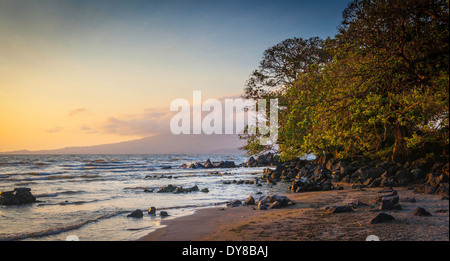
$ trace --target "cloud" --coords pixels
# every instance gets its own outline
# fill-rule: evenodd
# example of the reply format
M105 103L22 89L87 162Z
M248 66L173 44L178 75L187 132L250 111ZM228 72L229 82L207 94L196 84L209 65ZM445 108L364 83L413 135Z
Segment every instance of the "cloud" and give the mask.
M47 133L57 133L62 131L64 129L61 127L58 126L45 130Z
M89 113L89 111L85 108L79 108L75 109L69 112L68 116L70 117L74 117L73 116L81 114L82 115Z
M116 134L121 135L136 135L145 137L153 134L162 133L166 133L170 131L170 120L175 112L172 112L167 109L155 108L148 108L143 111L143 113L139 114L127 115L119 117L111 117L106 120L100 127L103 132Z
M180 113L177 111L170 111L169 108L147 108L141 113L110 117L99 125L99 130L105 133L122 135L147 137L156 134L171 133L170 126L171 119L174 115ZM220 111L215 110L213 113L214 117L222 117L222 133L225 134L225 127L230 124L236 128L236 119L243 114L242 117L246 117L245 112L241 112L238 114L234 114L229 117L225 117L225 99L233 99L242 98L237 94L217 98L222 106ZM191 122L190 127L192 134L193 124L193 114L192 116L193 107L190 103L190 118ZM211 111L203 111L201 116L203 120L208 115L210 115ZM201 104L206 105L209 103L204 100ZM248 118L244 118L245 122Z
M84 132L86 133L93 134L98 133L98 131L89 126L85 124L81 126L80 127L79 129Z

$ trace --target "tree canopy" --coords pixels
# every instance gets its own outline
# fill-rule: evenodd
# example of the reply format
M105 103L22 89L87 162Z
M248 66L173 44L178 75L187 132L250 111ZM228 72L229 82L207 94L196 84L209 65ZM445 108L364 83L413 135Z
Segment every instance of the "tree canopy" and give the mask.
M332 154L337 157L377 156L398 160L406 160L416 152L434 143L441 147L448 146L449 77L449 61L448 0L354 0L343 12L343 18L337 35L324 41L317 38L299 41L306 44L292 45L293 39L288 39L266 51L260 68L252 74L246 88L246 96L251 98L262 97L275 93L284 107L279 118L280 132L279 137L279 152L286 159L312 153L318 156Z

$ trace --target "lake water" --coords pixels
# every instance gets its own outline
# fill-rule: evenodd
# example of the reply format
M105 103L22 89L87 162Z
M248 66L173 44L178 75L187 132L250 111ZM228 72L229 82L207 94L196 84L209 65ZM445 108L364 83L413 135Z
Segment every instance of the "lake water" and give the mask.
M146 213L150 207L156 207L158 214L161 209L167 211L170 216L164 219L169 219L191 214L198 208L220 205L235 199L245 200L250 194L257 198L259 192L264 195L286 194L288 184L269 185L263 182L261 187L253 184L223 184L223 181L242 180L250 180L262 175L263 167L251 168L244 167L221 169L189 169L179 168L182 164L194 162L205 162L208 158L213 162L230 160L238 164L245 162L248 158L243 155L184 155L0 155L0 191L10 191L17 187L29 187L39 202L31 204L12 206L0 206L0 240L66 240L66 236L75 235L81 240L135 240L161 227L159 215L151 216ZM186 188L197 185L199 189L208 188L209 192L195 192L178 194L168 193L157 193L158 188L169 184ZM144 217L140 219L126 217L136 209L144 210ZM143 192L146 189L154 192Z

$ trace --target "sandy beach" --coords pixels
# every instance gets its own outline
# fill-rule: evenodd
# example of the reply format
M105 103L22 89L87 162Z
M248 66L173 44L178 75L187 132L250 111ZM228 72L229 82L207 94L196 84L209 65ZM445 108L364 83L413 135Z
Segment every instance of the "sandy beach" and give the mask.
M291 193L285 194L296 204L280 209L258 210L256 206L227 207L223 206L201 209L191 215L161 222L165 226L140 239L142 241L364 241L370 235L377 235L381 241L449 241L449 202L436 195L424 195L402 187L394 188L398 193L402 210L382 211L393 216L395 220L378 224L369 224L370 220L382 212L372 205L374 198L380 195L381 188L369 188L361 190L350 189L347 183L344 190L338 190L315 192ZM359 207L354 211L346 213L326 214L324 207L346 205L356 200L370 205ZM417 216L412 214L417 207L425 208L433 216ZM415 198L416 202L404 202L408 198Z

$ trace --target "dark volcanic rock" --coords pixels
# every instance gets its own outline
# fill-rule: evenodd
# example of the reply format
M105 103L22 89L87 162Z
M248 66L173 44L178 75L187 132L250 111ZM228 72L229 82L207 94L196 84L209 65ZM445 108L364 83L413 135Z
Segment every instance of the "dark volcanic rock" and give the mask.
M144 217L143 216L143 211L139 209L136 209L136 210L131 213L132 214L127 215L127 217L140 218Z
M36 198L32 195L31 190L30 188L15 188L14 191L10 191L0 192L0 205L16 205L32 203L36 202Z
M250 197L246 200L245 204L248 205L255 205L255 198L254 200L253 196L248 196Z
M289 198L285 196L274 195L270 197L269 202L271 203L278 202L279 207L284 207L290 205L294 204L293 203Z
M323 182L306 178L300 178L302 179L297 179L293 181L291 186L289 188L291 191L299 193L300 192L320 191L324 191L333 190L334 188L333 183L332 185L331 180L326 181L328 182Z
M276 202L271 203L268 208L271 209L276 209L281 207L279 202L278 201L274 201Z
M413 211L413 215L420 216L432 216L431 213L430 213L423 208L419 207L417 208Z
M209 158L205 163L204 166L204 168L214 168L215 167L211 162Z
M400 200L403 202L416 203L416 199L414 198L407 198Z
M194 186L189 188L183 188L182 186L178 187L170 184L165 187L161 187L157 192L158 193L172 193L176 194L181 193L187 193L199 191L199 189L197 185ZM205 191L201 190L204 192L207 192Z
M412 173L407 171L403 169L402 169L395 174L395 178L397 182L396 183L397 186L401 186L406 185L410 183L414 180L414 177Z
M394 204L400 203L399 202L399 196L383 196L382 198L382 202L388 202Z
M417 185L414 189L415 189L415 191L426 194L434 194L436 190L436 188L430 185L426 184L419 184L421 185Z
M151 215L156 215L156 208L154 207L150 207L149 211L148 209L148 214Z
M261 201L261 202L258 203L258 210L266 210L268 207L267 203Z
M380 206L379 209L382 210L400 210L403 208L401 208L400 204L395 204L390 201L383 201Z
M423 180L425 177L425 172L421 169L413 169L412 171L411 169L411 174L412 174L415 180Z
M395 219L394 217L385 213L379 213L378 215L368 222L371 224L375 224L387 222Z
M243 204L242 203L240 200L234 200L230 202L226 205L229 207L237 207Z
M161 187L157 192L158 193L167 193L174 192L177 187L174 186L170 184L169 185L165 187Z
M256 161L254 157L252 157L254 156L250 157L246 163L246 166L249 167L256 167Z
M369 179L375 179L380 177L385 171L383 168L375 167L364 167L359 169L354 173L352 174L351 179L355 181L359 181L363 182Z
M220 162L214 165L217 168L235 168L236 166L234 162L232 161L220 161Z
M331 206L333 207L329 207L325 208L327 214L332 214L348 212L353 212L353 208L349 206Z
M164 211L160 211L160 217L165 217L169 216L168 212Z
M353 201L354 202L348 204L348 206L354 209L361 207L364 207L369 206L368 204L364 203L359 200L357 200Z
M449 183L441 183L436 191L436 193L435 194L448 197L449 195Z
M181 165L180 168L192 168L190 169L204 168L204 165L198 162L193 162L195 163L185 164Z
M289 198L285 196L274 195L272 196L263 196L258 199L258 209L261 210L278 208L282 208L294 204Z

